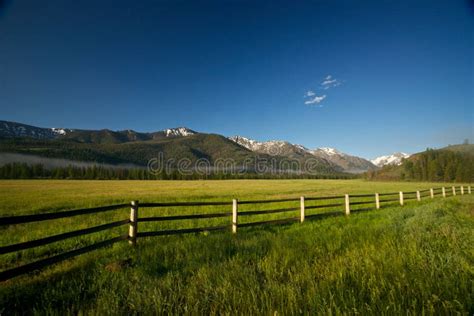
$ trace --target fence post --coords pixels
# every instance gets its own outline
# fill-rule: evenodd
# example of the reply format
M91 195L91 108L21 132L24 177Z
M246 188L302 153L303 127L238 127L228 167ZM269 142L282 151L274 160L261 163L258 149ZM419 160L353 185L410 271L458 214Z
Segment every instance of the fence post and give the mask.
M430 188L430 195L433 200L434 197L434 189L432 188Z
M445 187L442 187L442 194L443 198L446 198L446 192Z
M403 206L404 204L403 192L401 190L399 193L400 203L400 205Z
M380 202L379 193L375 193L375 199L376 209L380 209Z
M305 200L304 196L301 196L300 199L300 222L303 223L305 219Z
M461 195L464 195L464 187L462 186L460 187L461 191Z
M346 194L345 197L345 213L346 215L350 215L350 199L348 194Z
M238 201L237 199L233 199L232 217L232 233L236 234L237 233L238 221Z
M128 235L130 245L136 245L137 238L137 234L138 224L137 226L138 220L138 210L139 206L138 205L139 201L131 201L130 219L129 232L129 237Z
M420 191L416 191L417 200L420 201L421 201L421 198Z
M456 191L455 186L452 186L453 197L454 196L456 195Z
M468 186L468 193L471 194L471 186Z

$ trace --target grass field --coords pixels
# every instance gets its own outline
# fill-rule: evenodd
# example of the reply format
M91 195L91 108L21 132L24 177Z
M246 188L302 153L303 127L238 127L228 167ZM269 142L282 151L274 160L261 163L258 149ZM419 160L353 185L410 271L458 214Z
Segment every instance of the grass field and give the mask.
M411 201L404 206L388 205L382 209L291 225L244 228L235 236L227 232L221 232L139 239L137 247L131 247L125 242L58 264L41 272L19 277L3 283L0 290L0 314L136 314L275 314L391 314L472 314L474 310L474 194L443 199L438 196L434 201L425 197L422 202ZM200 201L226 201L235 198L242 200L307 196L322 196L361 193L411 191L444 185L424 183L368 182L360 180L254 180L208 181L0 181L0 216L30 214L127 202L137 199L141 202ZM87 215L44 222L2 227L1 246L127 218L130 210L124 209L97 215ZM2 255L0 265L2 270L125 233L127 226L12 254ZM139 231L230 224L230 218L160 223L140 223ZM222 206L211 207L140 209L140 216L163 214L184 214L229 211ZM239 210L255 210L298 206L297 201L267 205L246 205ZM299 215L295 213L246 217L244 221L272 219Z

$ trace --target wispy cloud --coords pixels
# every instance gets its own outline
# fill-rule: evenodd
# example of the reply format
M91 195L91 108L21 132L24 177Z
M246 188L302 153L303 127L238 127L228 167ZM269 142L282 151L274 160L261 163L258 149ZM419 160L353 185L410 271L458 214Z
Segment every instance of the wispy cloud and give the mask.
M340 86L342 83L339 79L335 78L331 75L328 75L322 79L316 88L316 90L327 90L333 88ZM317 105L322 106L322 101L326 99L327 95L326 94L320 95L318 96L315 91L315 90L308 90L305 94L304 96L306 100L305 100L304 104L307 105Z
M322 102L326 97L326 95L322 95L320 96L316 96L313 98L306 101L305 102L306 105L318 104Z
M329 76L320 84L323 86L329 85L337 82L337 79L331 79L331 76Z
M328 90L328 89L337 87L341 85L341 83L336 81L336 82L330 85L323 86L322 89L324 90Z
M341 82L337 79L332 77L334 76L330 75L329 75L324 78L324 79L320 84L320 88L325 90L336 87L341 85Z

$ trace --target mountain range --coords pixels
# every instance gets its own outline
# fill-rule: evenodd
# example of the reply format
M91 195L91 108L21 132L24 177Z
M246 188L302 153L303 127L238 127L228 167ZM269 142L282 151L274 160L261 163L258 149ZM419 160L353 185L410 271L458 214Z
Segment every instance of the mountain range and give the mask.
M382 167L386 165L399 165L401 164L403 159L407 159L410 155L405 153L399 152L390 155L382 156L378 157L370 161L374 164L379 167Z
M350 155L328 147L309 149L302 145L295 144L285 141L273 141L261 142L240 136L226 137L216 134L200 133L185 127L171 128L156 132L144 133L131 130L113 131L108 129L96 130L88 130L64 128L43 128L20 123L5 121L0 121L0 153L18 153L44 157L112 164L129 164L141 166L145 166L149 160L161 153L165 159L173 159L177 160L184 158L194 161L204 158L210 161L216 161L220 159L231 159L241 164L248 160L263 159L279 163L289 159L303 164L310 160L315 163L316 168L321 174L344 173L359 173L376 169L388 164L400 164L403 158L407 158L408 154L396 153L392 155L379 157L371 161L360 157Z
M67 129L65 128L42 128L15 122L4 121L0 121L0 138L15 138L26 137L36 139L69 139L78 141L84 143L121 143L135 141L140 141L193 135L198 133L185 127L172 128L150 133L142 133L131 130L113 131L108 129L96 130Z
M274 141L260 142L240 136L235 136L228 138L244 147L255 152L276 155L280 154L288 157L307 156L320 158L329 161L340 168L345 172L352 173L361 173L370 170L378 169L376 168L378 167L368 160L341 152L333 148L326 147L318 148L312 150L307 148L302 145L292 144L286 141Z

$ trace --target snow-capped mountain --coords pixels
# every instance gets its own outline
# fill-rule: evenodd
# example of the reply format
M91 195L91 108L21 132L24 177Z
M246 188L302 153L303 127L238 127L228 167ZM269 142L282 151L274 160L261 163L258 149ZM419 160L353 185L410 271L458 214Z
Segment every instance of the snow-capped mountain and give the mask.
M328 147L324 147L309 151L314 155L328 160L344 169L344 171L352 173L360 173L364 172L368 170L376 169L376 166L369 161L365 159L360 157L354 156L341 152L336 149Z
M268 154L273 155L287 156L290 155L304 155L309 153L307 148L301 145L295 145L290 143L286 141L276 140L262 142L250 139L245 137L239 136L233 136L228 138L229 139L246 148L250 150L255 152Z
M291 159L293 161L298 161L303 165L310 159L317 162L317 164L325 168L342 172L343 169L326 159L314 156L310 152L305 146L292 144L286 141L276 140L262 142L239 136L234 136L227 138L253 152L261 154L265 154L273 156L284 157Z
M165 129L164 132L166 137L179 136L188 136L193 135L198 133L186 127L178 127L176 128Z
M336 149L328 147L322 147L311 151L311 153L315 154L316 153L323 153L329 156L332 156L337 155L341 156L348 155L341 152Z
M402 152L398 152L390 155L382 156L378 157L370 161L374 164L379 167L382 167L386 165L400 165L402 162L402 160L407 158L411 155Z
M166 137L183 137L197 134L197 132L185 127L171 128L156 132L150 133L142 133L131 130L115 131L106 129L98 130L83 130L60 128L43 128L14 122L4 121L0 121L0 137L6 138L25 137L39 139L73 139L82 142L90 142L95 143L110 142L117 143L127 141L139 141L148 140Z
M264 143L241 136L231 136L233 137L229 137L229 139L246 148L252 151L257 151L257 149Z
M322 147L311 150L302 145L292 144L286 141L271 141L261 142L241 136L232 136L229 139L254 152L263 153L274 155L289 156L309 154L326 160L342 168L344 171L352 173L360 173L381 167L387 164L394 164L399 165L402 159L410 156L405 153L395 153L391 155L379 157L371 161L363 158L344 153L334 148L328 147Z
M51 139L55 138L59 135L65 135L73 130L68 129L58 128L42 128L20 123L4 121L0 121L0 136L9 138L16 137L29 137L39 139Z
M261 142L240 136L234 136L229 138L229 139L250 150L255 152L276 155L285 156L293 158L298 157L308 157L308 155L327 161L333 165L337 166L347 172L354 173L358 173L377 168L371 162L363 158L349 155L341 152L333 148L324 147L311 150L302 145L292 144L286 141L273 141Z
M304 146L299 144L297 144L293 145L303 151L309 152L310 150Z

